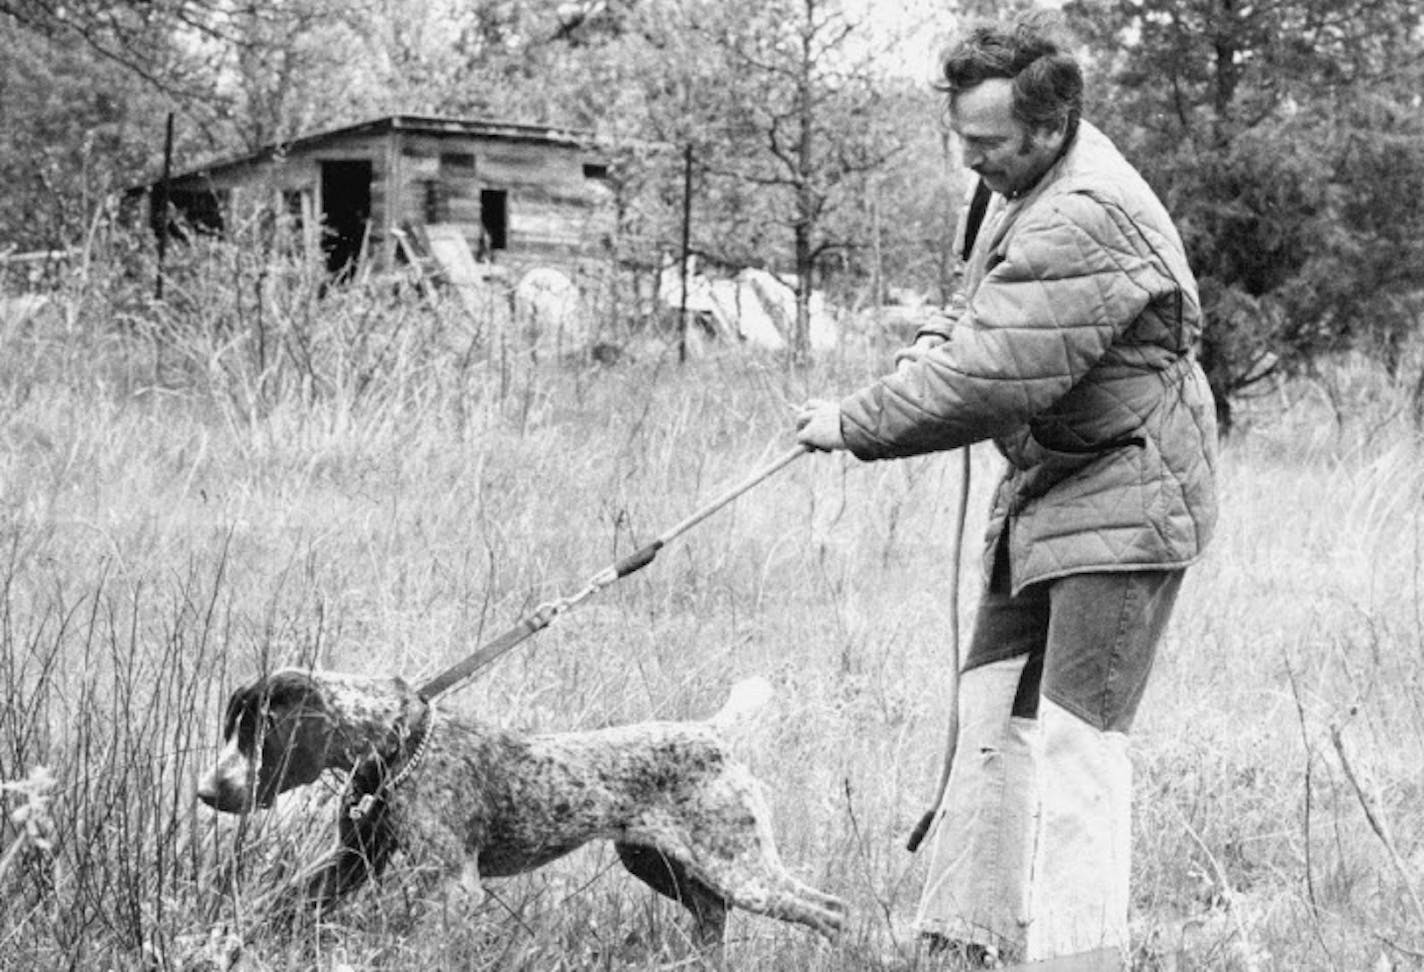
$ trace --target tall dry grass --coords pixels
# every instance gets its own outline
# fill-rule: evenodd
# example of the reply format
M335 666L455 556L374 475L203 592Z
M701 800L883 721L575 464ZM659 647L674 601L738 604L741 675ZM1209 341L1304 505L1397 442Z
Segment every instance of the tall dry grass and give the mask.
M498 353L452 306L436 311L381 284L320 297L317 280L275 270L260 251L219 250L173 277L167 302L155 306L101 259L38 318L0 322L0 675L8 701L0 718L0 968L177 968L203 954L216 963L257 919L253 901L328 839L330 786L273 814L223 820L194 805L193 782L215 750L222 699L234 684L278 663L427 676L654 536L787 447L793 406L809 395L848 390L882 365L857 350L801 371L734 349L679 367L652 342L615 367ZM1222 458L1222 529L1208 559L1192 572L1138 725L1134 925L1139 969L1378 969L1419 967L1424 953L1421 662L1421 457L1399 393L1359 364L1331 372L1357 408L1342 426L1324 396L1301 384L1256 404ZM837 948L763 918L736 917L727 956L733 968L835 970L913 966L911 919L925 861L902 850L939 771L950 572L945 557L961 484L951 456L873 465L822 455L803 459L669 547L644 571L601 593L450 697L447 707L503 725L553 730L710 713L735 678L761 672L778 696L741 752L771 789L782 856L800 876L851 901L855 924ZM532 875L490 884L491 898L472 912L459 895L412 901L396 872L325 925L247 943L243 968L655 969L697 967L676 912L627 878L607 848L589 848ZM974 554L995 458L976 450L965 609L975 600Z

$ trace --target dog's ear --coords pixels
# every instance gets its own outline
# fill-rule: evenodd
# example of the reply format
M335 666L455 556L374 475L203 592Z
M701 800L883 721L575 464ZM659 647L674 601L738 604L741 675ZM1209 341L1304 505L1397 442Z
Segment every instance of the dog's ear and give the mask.
M262 717L263 699L259 682L236 688L229 697L224 715L222 735L225 740L236 738L240 751L250 755L255 752L259 721Z
M326 767L329 756L330 722L324 698L319 688L305 672L284 670L272 674L261 684L259 708L263 718L257 794L258 805L269 806L276 795L315 780Z
M239 687L231 693L225 711L223 723L223 739L236 739L239 751L255 756L261 738L273 729L275 714L294 715L308 709L321 707L320 695L306 674L283 670Z

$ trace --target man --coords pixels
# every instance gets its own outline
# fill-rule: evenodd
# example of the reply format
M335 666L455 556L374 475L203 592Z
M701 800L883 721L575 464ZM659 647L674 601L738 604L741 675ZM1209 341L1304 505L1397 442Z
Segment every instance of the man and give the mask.
M811 400L797 418L799 442L818 450L848 449L860 459L884 459L952 449L992 437L1008 464L993 501L985 558L988 579L960 679L960 736L916 925L930 944L990 967L1007 958L1045 959L1068 956L1071 968L1117 969L1126 962L1131 782L1126 737L1186 568L1207 544L1215 522L1213 402L1193 351L1201 326L1197 289L1178 234L1158 198L1103 134L1081 119L1082 72L1042 19L971 29L945 56L942 86L966 164L993 194L966 260L963 286L949 317L924 327L894 372L837 403Z

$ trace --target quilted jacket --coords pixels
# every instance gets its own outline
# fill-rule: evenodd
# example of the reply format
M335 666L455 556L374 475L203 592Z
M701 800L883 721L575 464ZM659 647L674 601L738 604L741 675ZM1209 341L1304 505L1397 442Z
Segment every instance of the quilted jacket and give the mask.
M991 559L1005 530L1012 588L1078 572L1184 567L1202 554L1217 519L1214 476L1216 432L1212 396L1192 349L1202 328L1197 288L1177 232L1159 199L1102 133L1084 122L1066 151L1035 186L1014 200L995 195L969 258L953 337L841 402L841 425L847 447L860 459L903 457L993 439L1008 463L993 500L985 556Z

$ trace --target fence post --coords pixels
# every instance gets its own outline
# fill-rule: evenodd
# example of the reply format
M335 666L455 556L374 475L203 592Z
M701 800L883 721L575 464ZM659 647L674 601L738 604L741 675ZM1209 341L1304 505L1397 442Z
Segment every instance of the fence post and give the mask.
M162 175L159 184L155 208L157 212L157 263L155 287L155 300L159 301L163 300L164 284L164 269L169 229L169 201L174 133L174 112L167 113Z
M681 289L679 319L679 363L685 363L687 358L687 335L688 287L690 248L690 226L692 203L692 182L693 148L689 142L684 149L684 192L681 235Z

